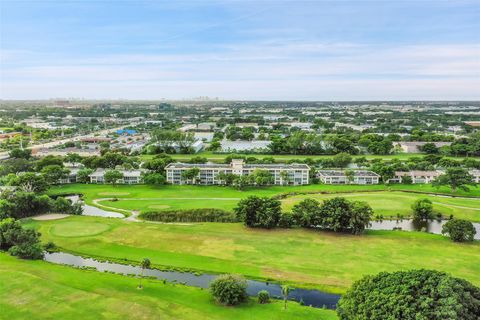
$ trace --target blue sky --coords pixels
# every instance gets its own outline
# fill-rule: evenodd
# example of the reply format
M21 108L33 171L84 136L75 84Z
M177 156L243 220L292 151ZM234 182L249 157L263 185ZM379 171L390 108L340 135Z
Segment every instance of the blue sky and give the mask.
M77 98L171 99L207 96L225 99L292 100L407 100L411 99L452 100L480 100L480 1L191 1L17 1L0 0L0 99Z

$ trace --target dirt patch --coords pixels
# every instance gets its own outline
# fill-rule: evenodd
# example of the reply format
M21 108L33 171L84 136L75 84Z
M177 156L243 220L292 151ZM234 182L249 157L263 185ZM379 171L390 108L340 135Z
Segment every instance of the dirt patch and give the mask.
M67 217L71 215L65 214L43 214L45 215L41 215L32 217L33 220L42 221L53 220L62 219Z

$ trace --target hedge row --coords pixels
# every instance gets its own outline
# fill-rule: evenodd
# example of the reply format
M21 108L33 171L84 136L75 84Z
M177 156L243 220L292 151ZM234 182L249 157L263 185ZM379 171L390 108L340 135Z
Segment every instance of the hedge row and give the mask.
M236 222L238 221L234 213L219 209L204 208L204 209L176 210L157 211L153 211L145 212L139 215L140 218L151 221L172 222Z

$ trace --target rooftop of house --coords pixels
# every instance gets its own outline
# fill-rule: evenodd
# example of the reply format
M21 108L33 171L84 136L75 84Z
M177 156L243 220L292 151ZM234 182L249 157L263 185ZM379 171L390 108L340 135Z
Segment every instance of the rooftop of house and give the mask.
M238 165L245 169L303 169L308 170L311 168L305 164L246 164L241 161L236 161L239 159L235 159L229 164L221 164L211 163L199 164L183 163L179 162L175 163L171 163L167 165L166 169L174 169L197 168L210 168L227 169L231 169L234 165Z
M325 177L345 177L346 175L345 171L337 170L320 170L319 169L318 174ZM364 170L352 170L354 176L359 177L380 177L378 174L372 171Z
M141 169L126 170L122 169L114 169L116 170L120 172L125 176L123 177L139 177L147 170ZM112 170L114 170L113 169L97 168L94 172L89 175L89 177L103 177L106 172Z
M403 171L399 171L395 172L395 176L433 176L435 177L440 175L444 173L440 171L425 171L415 170L413 171L406 171L408 172Z

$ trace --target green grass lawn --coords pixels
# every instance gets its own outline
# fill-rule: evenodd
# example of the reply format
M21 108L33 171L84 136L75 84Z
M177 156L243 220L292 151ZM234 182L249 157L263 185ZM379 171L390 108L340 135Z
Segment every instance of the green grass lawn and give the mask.
M118 197L118 201L103 200L98 203L109 207L126 210L150 211L155 210L177 210L199 208L215 208L227 210L232 210L240 199L251 195L268 196L273 196L285 193L307 193L306 195L299 195L290 197L284 200L284 209L288 211L293 204L307 197L322 199L332 197L332 195L314 194L309 193L338 193L338 196L343 196L369 202L377 214L385 216L394 216L398 213L406 216L410 215L412 202L419 198L429 198L434 202L435 210L447 216L451 214L458 218L464 218L474 221L480 221L480 204L480 199L447 198L424 194L398 192L401 190L427 193L436 192L444 194L450 194L450 190L446 187L437 189L429 185L372 185L368 186L350 185L326 185L288 186L275 186L260 188L252 188L242 191L229 187L213 186L166 185L157 187L144 185L136 185L132 186L122 185L114 187L110 185L94 185L74 184L55 187L50 190L51 194L72 193L82 193L87 203L94 204L92 200ZM458 190L457 195L472 196L480 196L480 188L473 188L468 192ZM367 191L378 191L369 193ZM367 192L357 193L363 191Z
M314 287L333 292L343 292L356 280L367 274L375 274L381 271L405 270L415 268L429 268L445 271L480 285L480 242L461 244L451 242L448 238L438 235L416 232L388 231L370 231L365 235L357 236L300 229L281 229L271 230L249 229L240 224L222 223L204 223L183 225L127 222L123 220L76 216L54 221L29 221L28 225L37 227L42 234L42 242L53 241L64 250L83 255L140 261L147 256L154 265L201 270L219 273L236 273L259 278L266 278ZM105 225L102 229L99 224Z
M298 159L302 160L307 159L312 159L316 160L320 159L331 158L334 156L332 155L283 155L261 154L245 154L237 153L240 155L248 157L262 158L267 157L272 157L279 162ZM178 161L184 161L189 160L193 157L198 156L204 157L213 162L223 162L226 157L232 154L230 153L220 154L206 151L195 154L171 154L170 156L174 159ZM352 156L354 159L360 157L365 157L368 159L375 159L390 160L394 159L405 160L416 157L422 157L426 155L424 154L398 153L399 154L385 155L356 155ZM140 157L144 160L150 159L154 157L154 155L141 155ZM465 158L463 157L445 157L448 158L462 160Z
M400 192L391 191L393 192L350 193L342 194L340 196L344 197L350 200L360 201L364 201L370 204L375 214L383 215L384 217L395 216L398 214L405 216L409 216L412 211L411 206L417 199L428 198L433 202L434 211L440 213L445 216L453 215L454 217L479 222L480 220L480 199L450 198L420 194ZM282 206L285 211L290 211L293 205L307 198L312 198L321 201L335 197L339 195L332 194L311 194L294 196L282 200Z
M224 307L214 302L207 290L166 283L158 280L144 280L144 290L137 290L138 280L134 278L94 271L89 271L37 261L19 260L0 252L0 319L155 319L300 319L319 319L330 320L337 319L334 311L300 306L298 303L289 302L287 310L283 310L283 302L277 301L262 306L252 299L246 304L236 307Z

